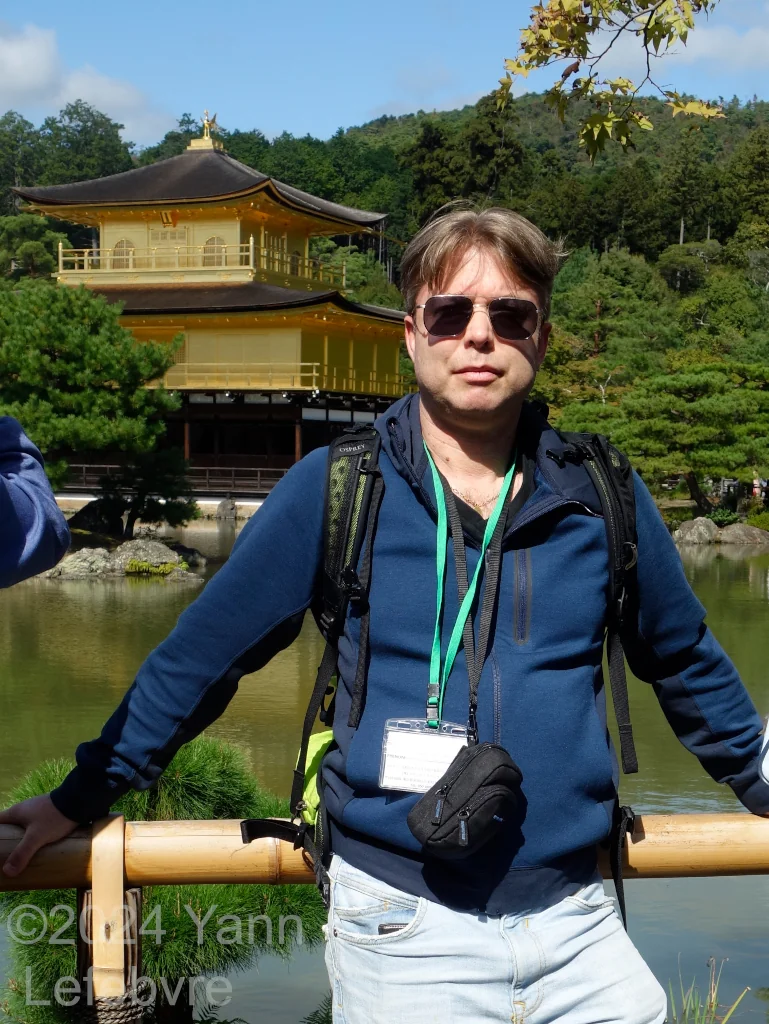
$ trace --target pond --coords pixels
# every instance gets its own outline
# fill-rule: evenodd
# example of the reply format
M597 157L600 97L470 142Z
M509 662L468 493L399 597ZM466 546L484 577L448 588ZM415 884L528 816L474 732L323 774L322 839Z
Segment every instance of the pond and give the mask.
M31 582L0 594L0 793L7 791L19 777L46 758L72 757L78 742L95 737L129 685L143 658L164 638L197 590L149 581L114 581L98 583ZM639 880L626 883L631 936L663 985L678 984L679 963L684 982L696 979L705 988L707 958L726 959L721 985L725 1000L733 1000L746 985L752 987L737 1016L763 1021L767 1005L756 991L769 986L768 934L769 876L713 879ZM249 750L255 773L268 788L287 794L306 703L323 646L309 617L298 640L259 673L242 679L238 696L208 734L235 742ZM709 614L708 621L722 645L733 658L762 715L769 713L769 629L769 556L736 549L728 554L707 548L683 553L687 574ZM631 679L631 700L641 773L623 782L623 800L640 812L740 811L731 791L715 785L672 735L649 686ZM327 987L321 950L301 953L289 963L265 956L255 968L232 977L233 999L222 1017L293 1024L317 1007ZM234 526L209 523L190 528L179 538L217 558L225 558L236 533ZM0 930L0 967L6 938Z

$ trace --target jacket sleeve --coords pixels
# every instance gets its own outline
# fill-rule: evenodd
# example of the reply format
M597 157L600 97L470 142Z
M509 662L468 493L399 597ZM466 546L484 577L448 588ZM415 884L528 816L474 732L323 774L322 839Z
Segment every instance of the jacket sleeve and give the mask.
M8 587L54 566L66 554L70 538L66 522L57 505L43 467L43 460L38 450L26 436L18 422L10 417L0 417L0 587Z
M119 707L106 723L99 738L77 746L75 767L51 796L55 806L67 817L82 824L106 814L113 803L130 789L145 790L156 781L181 746L199 734L222 714L236 692L241 677L262 667L278 652L289 646L299 633L305 612L313 601L321 565L326 449L318 449L289 470L241 532L228 561L209 582L200 596L183 612L171 634L146 659Z
M652 684L665 715L682 744L697 757L714 780L729 784L744 806L755 814L769 813L769 787L758 774L758 760L762 738L762 722L737 670L704 621L706 612L687 581L678 551L645 484L635 475L638 541L638 634L624 645L628 662L635 676Z

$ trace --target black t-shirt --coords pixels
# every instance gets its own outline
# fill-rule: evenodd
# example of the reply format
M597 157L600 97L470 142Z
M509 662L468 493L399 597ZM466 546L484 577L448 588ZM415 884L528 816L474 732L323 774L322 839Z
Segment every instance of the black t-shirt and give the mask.
M522 464L523 476L522 485L512 501L507 504L506 528L528 499L534 488L534 457L524 449L520 454ZM479 512L455 495L455 501L464 533L476 543L481 548L487 524L487 520L482 517Z

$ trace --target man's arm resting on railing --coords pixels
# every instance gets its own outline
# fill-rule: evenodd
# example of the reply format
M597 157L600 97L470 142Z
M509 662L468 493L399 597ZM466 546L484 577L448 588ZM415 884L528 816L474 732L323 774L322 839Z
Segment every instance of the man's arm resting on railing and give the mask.
M762 744L762 721L734 665L705 624L705 611L688 584L678 551L645 486L637 477L635 482L638 525L638 581L639 601L638 632L633 643L626 644L627 659L635 676L652 684L666 717L682 744L697 757L715 782L728 783L744 806L754 814L769 815L769 786L759 776L758 760Z
M43 467L43 460L38 450L26 436L18 422L10 417L0 417L0 587L8 587L54 566L66 554L70 538L66 522L57 505Z
M241 533L229 560L207 585L200 597L183 613L171 634L144 662L123 701L105 725L100 737L77 747L76 766L49 798L57 812L73 823L83 824L105 815L118 798L131 789L149 789L181 746L195 737L221 715L236 692L241 675L258 670L297 637L306 610L313 601L321 563L326 454L322 448L312 453L285 476ZM51 816L48 807L37 809L32 826ZM19 823L5 813L0 822Z

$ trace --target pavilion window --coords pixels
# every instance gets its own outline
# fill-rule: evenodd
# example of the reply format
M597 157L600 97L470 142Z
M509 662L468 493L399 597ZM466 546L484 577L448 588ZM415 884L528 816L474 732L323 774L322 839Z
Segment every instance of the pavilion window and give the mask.
M203 266L224 266L225 244L224 239L219 236L212 236L205 241L203 252Z
M112 269L129 269L132 267L135 247L133 242L127 239L120 239L113 248Z
M294 250L290 256L290 267L289 271L292 276L300 276L300 268L302 255L298 250Z

